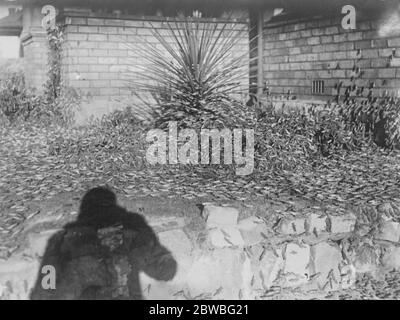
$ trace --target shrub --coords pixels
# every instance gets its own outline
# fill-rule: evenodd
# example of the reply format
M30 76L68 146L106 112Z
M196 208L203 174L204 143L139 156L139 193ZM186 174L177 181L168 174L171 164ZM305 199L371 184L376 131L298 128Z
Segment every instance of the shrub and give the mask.
M10 122L14 122L18 119L28 120L33 110L40 106L43 100L31 90L26 87L24 75L21 71L12 71L5 74L0 81L0 107L2 115L7 118Z
M372 151L374 147L373 141L370 136L365 134L364 127L353 122L343 110L331 106L319 107L313 106L309 109L297 110L292 110L288 112L275 110L274 106L271 104L259 110L257 121L256 138L256 158L258 166L261 170L293 170L302 169L320 164L324 157L331 157L342 156L348 152L354 152L368 148Z
M259 113L257 120L255 153L257 168L262 171L264 170L271 171L294 170L312 165L313 157L317 154L318 150L314 138L315 130L311 122L305 115L300 112L283 113L275 111L270 105Z
M49 68L47 74L48 78L44 86L44 95L48 104L53 104L57 98L61 97L62 91L62 79L61 75L62 55L62 48L64 40L63 33L64 28L60 25L56 25L55 29L49 29L47 34L48 46L48 66Z
M92 122L90 126L78 129L69 129L59 132L49 143L49 151L50 155L62 155L73 161L83 162L95 166L102 166L102 163L113 163L114 168L109 168L116 171L123 170L130 167L140 168L145 165L146 139L145 139L146 127L141 124L129 108L115 111L96 121ZM114 158L114 162L109 160Z
M235 110L234 106L238 104L237 97L242 92L241 81L247 77L247 68L248 62L245 56L231 57L236 44L245 30L232 28L232 24L224 23L205 23L196 17L181 17L174 21L167 23L167 37L158 29L153 27L152 32L162 48L161 52L154 44L144 46L143 55L148 64L139 74L133 74L140 80L131 80L130 84L139 97L143 92L150 94L154 103L153 108L157 127L166 126L169 121L178 121L180 127L199 127L219 125L230 125L232 120L241 118L241 107ZM173 39L173 43L167 42L166 38ZM237 113L232 119L233 110ZM143 104L144 99L138 98Z
M309 116L311 123L311 125L314 129L314 138L321 155L328 156L336 154L340 154L344 151L350 151L359 150L364 147L371 146L371 140L369 136L365 135L363 128L349 121L340 110L327 104L324 108L317 110L315 107L311 108Z
M388 148L399 147L400 137L400 99L386 96L388 97L375 98L371 97L367 100L363 101L355 100L349 100L339 106L339 112L341 115L348 128L355 129L364 133L365 136L369 136L378 146Z
M62 27L58 26L48 32L48 42L49 46L48 63L49 67L48 74L48 79L44 85L43 92L39 94L26 86L24 74L21 70L6 70L0 80L0 116L4 124L16 124L22 122L29 122L36 125L47 126L53 124L66 126L72 123L74 110L78 107L80 100L79 93L75 90L63 87L61 79L61 64L63 36Z
M3 123L15 125L22 122L29 122L39 124L46 126L52 123L62 125L68 125L72 123L74 110L78 107L80 100L79 94L74 90L70 89L66 89L60 92L58 96L53 99L48 99L47 93L39 94L33 90L26 87L23 72L11 72L5 76L0 82L0 114Z
M68 126L72 124L74 120L74 114L80 104L80 95L78 91L74 89L68 89L66 88L59 92L59 95L52 100L49 101L46 96L41 96L41 105L37 108L32 111L30 120L40 123L45 126L51 124L55 124L63 126Z

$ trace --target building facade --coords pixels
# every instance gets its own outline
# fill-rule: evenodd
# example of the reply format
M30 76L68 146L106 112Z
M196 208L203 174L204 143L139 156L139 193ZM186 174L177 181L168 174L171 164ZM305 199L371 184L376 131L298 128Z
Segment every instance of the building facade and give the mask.
M82 2L49 0L45 1L34 1L16 0L22 6L21 26L19 31L23 52L27 85L40 89L46 81L48 57L47 34L42 25L46 14L46 5L50 5L56 9L56 22L63 27L63 42L61 62L63 85L79 90L83 99L84 118L95 112L100 115L123 105L127 105L132 98L132 90L136 90L128 85L127 78L132 79L138 71L146 67L146 60L143 54L149 44L163 50L152 30L157 29L160 34L165 35L165 40L171 43L175 41L168 32L167 23L182 14L190 16L196 11L201 13L201 22L211 25L229 23L230 27L238 30L239 39L232 51L231 58L249 55L249 21L248 10L239 3L227 2L220 8L189 1L176 5L161 1L86 1ZM249 79L247 75L242 79L243 87L248 87ZM247 62L243 66L246 70L244 74L249 75Z
M301 16L297 15L283 15L272 19L264 25L263 75L264 81L272 93L279 95L290 91L292 95L308 99L331 99L339 94L343 97L350 86L352 95L359 93L366 95L371 86L375 96L386 94L398 94L400 89L400 4L391 7L386 5L378 8L373 13L357 11L355 29L346 30L342 25L342 21L345 16L339 8L326 15Z
M127 68L132 75L146 63L139 51L142 44L151 43L158 45L151 29L156 28L167 36L166 23L181 13L190 15L196 10L201 12L204 23L213 24L229 21L233 27L243 30L231 56L249 54L250 60L246 66L248 77L244 77L243 84L256 93L269 92L276 95L285 95L289 92L299 99L311 99L328 100L339 94L344 95L351 85L352 92L372 86L378 95L387 91L396 92L400 89L400 8L397 1L387 0L318 1L314 0L231 0L190 1L168 0L87 0L83 1L67 0L0 0L2 6L18 6L23 10L10 13L15 19L7 17L0 20L0 34L18 35L21 41L27 81L29 85L40 88L46 80L47 68L47 45L46 32L42 25L46 12L43 7L51 4L57 11L57 22L65 26L62 64L64 85L81 90L89 108L109 110L118 102L129 100L131 96L131 88L127 88L125 76ZM348 29L343 27L342 20L347 15L342 12L343 6L352 4L356 10L356 22L354 28Z

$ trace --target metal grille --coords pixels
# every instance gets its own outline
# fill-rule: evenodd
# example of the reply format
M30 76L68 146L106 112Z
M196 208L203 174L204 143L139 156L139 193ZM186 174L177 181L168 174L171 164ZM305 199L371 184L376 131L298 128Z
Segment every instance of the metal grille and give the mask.
M323 94L325 91L325 86L324 81L320 80L316 80L312 82L312 94Z

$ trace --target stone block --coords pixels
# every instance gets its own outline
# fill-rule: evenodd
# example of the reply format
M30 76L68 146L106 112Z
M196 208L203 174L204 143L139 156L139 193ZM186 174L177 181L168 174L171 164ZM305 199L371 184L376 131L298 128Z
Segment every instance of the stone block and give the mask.
M245 219L240 220L238 224L238 228L241 230L251 231L255 229L260 225L265 224L264 220L256 216L252 216Z
M35 285L36 278L38 274L40 263L38 260L27 260L18 257L14 257L0 264L0 300L26 300L30 299L30 294L32 289Z
M250 246L255 245L261 242L266 240L265 238L268 233L267 225L265 223L262 219L254 216L242 220L238 223L238 227L242 235L245 245Z
M305 228L306 224L306 220L303 216L299 218L283 218L280 222L277 228L278 233L280 233L286 235L299 235L305 233L306 229Z
M350 213L348 214L335 216L331 215L329 217L330 232L333 233L349 233L354 231L354 229L356 221L356 217L354 214Z
M379 240L383 240L397 243L400 242L400 223L391 221L384 221L380 226L378 235L375 238Z
M224 249L218 249L204 252L195 258L192 266L188 273L187 280L187 286L190 292L190 296L193 298L201 295L208 294L214 299L219 299L238 300L241 291L245 284L243 280L243 265L246 260L246 258L243 251L226 248Z
M305 283L309 280L310 273L309 269L310 255L310 246L305 244L301 245L294 243L288 243L284 249L283 257L285 261L283 270L284 274L285 280L286 285L291 286L298 286Z
M225 226L236 226L237 224L239 213L238 209L231 207L227 207L217 206L210 204L204 204L204 208L202 214L206 220L208 229L209 228Z
M283 267L284 261L280 250L276 250L271 248L265 248L260 245L251 247L249 250L251 256L250 260L251 260L252 275L251 287L255 290L266 290L270 288L274 283Z
M220 248L236 246L244 246L244 241L242 236L240 232L237 228L233 227L228 227L218 228L218 227L211 230L210 230L209 234L210 240L213 246Z
M392 270L400 270L400 247L392 246L390 246L386 248L385 252L382 257L382 264L385 269Z
M170 252L177 263L177 270L175 275L173 279L169 281L169 285L175 287L182 287L187 279L187 275L192 265L193 261L193 246L190 240L187 236L184 231L179 229L165 231L158 233L158 237L161 244ZM152 290L157 290L158 286L164 287L163 281L152 281Z
M326 242L322 242L311 247L311 254L310 269L311 275L319 288L323 290L336 290L340 288L341 279L340 266L342 261L342 257L341 250L336 245L330 244Z
M317 237L320 233L328 231L327 230L327 216L314 213L310 214L306 221L306 225L307 233L316 235Z

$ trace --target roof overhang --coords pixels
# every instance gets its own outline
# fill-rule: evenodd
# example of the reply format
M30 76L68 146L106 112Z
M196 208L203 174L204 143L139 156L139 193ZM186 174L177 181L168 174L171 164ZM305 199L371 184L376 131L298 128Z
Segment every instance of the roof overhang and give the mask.
M71 7L75 8L108 9L122 10L139 7L144 8L190 8L202 8L207 7L212 9L212 7L223 8L227 11L237 8L245 8L257 10L263 9L284 8L286 13L290 12L303 17L310 15L336 15L341 14L341 8L346 5L353 5L363 16L378 15L383 12L387 12L399 7L399 0L0 0L0 5L11 6L15 6L20 5L25 6L29 5L36 6L53 5L60 9Z
M17 36L19 37L21 33L22 29L20 28L11 28L1 27L0 25L0 36Z
M300 9L305 10L314 8L325 11L332 7L338 7L346 5L353 5L364 8L376 8L393 4L398 3L398 0L0 0L0 4L12 4L16 5L25 4L37 4L41 5L46 4L52 4L60 6L100 6L98 5L110 6L133 5L139 3L146 3L150 5L178 5L182 6L189 5L205 4L212 5L223 5L229 7L233 6L262 7L296 9Z
M0 19L0 36L18 36L20 35L23 28L22 17L22 11L18 11L11 13L7 16Z

